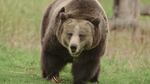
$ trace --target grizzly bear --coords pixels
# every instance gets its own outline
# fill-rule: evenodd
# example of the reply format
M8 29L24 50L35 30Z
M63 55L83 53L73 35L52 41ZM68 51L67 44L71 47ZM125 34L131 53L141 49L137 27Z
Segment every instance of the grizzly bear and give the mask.
M101 5L97 0L55 0L47 9L44 15L42 23L41 36L41 43L42 47L41 52L41 59L42 77L46 79L56 83L60 82L59 79L59 73L66 64L72 62L72 66L73 84L87 84L87 82L93 82L98 83L98 79L100 70L100 59L104 53L105 51L106 44L106 40L108 29L108 21L105 13L104 10Z

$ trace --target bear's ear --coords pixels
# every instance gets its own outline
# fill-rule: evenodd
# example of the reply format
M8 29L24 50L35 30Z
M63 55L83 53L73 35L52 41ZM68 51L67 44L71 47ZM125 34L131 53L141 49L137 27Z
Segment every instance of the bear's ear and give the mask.
M69 15L65 13L65 8L64 7L60 10L59 15L60 19L63 21L69 18Z
M63 8L65 7L61 8L60 13L63 12L65 12L65 8Z
M96 27L98 27L100 22L100 19L99 18L95 18L95 19L91 21L94 25Z
M61 13L60 14L60 19L63 20L63 21L68 19L69 18L68 15L63 12Z

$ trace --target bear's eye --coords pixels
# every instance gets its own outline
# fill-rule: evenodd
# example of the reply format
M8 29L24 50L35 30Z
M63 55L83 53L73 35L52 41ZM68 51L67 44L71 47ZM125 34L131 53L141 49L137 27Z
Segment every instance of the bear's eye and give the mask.
M80 39L81 41L84 40L85 36L84 34L79 34Z
M86 35L82 34L79 34L79 37L84 37Z
M69 33L71 32L67 33L68 38L72 38L70 37L74 34L73 33Z
M68 36L72 36L74 34L70 33L67 33Z

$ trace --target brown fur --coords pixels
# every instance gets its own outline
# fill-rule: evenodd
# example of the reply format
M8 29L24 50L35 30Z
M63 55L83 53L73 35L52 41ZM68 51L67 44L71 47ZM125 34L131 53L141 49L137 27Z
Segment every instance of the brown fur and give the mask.
M76 57L80 56L80 54L81 54L83 50L88 50L92 48L94 33L96 32L93 30L95 26L90 22L86 20L78 19L74 19L70 18L66 20L61 27L62 27L63 31L61 33L58 37L60 38L60 42L63 46L67 48L71 56Z
M48 8L45 13L43 19L42 24L41 35L42 49L41 54L42 54L41 58L42 70L42 74L43 78L50 80L55 77L59 77L59 73L64 66L69 62L72 62L72 64L73 84L87 84L87 81L96 82L98 82L98 77L100 69L100 57L104 54L106 42L105 43L108 29L107 30L108 26L107 18L102 7L98 4L97 0L64 0L66 1L60 0L55 0ZM94 31L93 36L93 42L91 48L88 50L83 50L81 54L76 58L72 57L68 51L62 44L60 40L61 38L60 34L61 35L63 28L62 26L65 20L70 18L86 20L91 22L94 26L93 31Z

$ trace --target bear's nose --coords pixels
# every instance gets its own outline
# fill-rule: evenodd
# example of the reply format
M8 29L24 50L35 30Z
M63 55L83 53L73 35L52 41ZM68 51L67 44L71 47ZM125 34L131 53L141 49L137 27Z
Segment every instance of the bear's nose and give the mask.
M72 44L70 47L72 52L74 52L72 53L76 52L77 46L76 44Z

